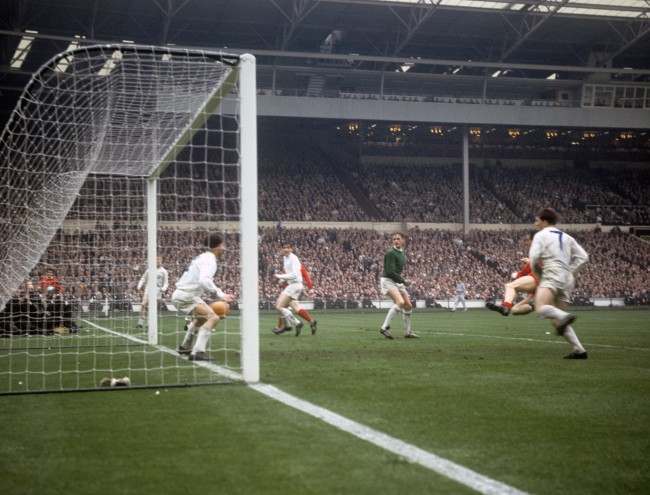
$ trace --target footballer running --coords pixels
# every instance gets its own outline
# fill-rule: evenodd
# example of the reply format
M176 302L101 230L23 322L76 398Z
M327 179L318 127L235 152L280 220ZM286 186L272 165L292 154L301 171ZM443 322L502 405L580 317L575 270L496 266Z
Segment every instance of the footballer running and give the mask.
M534 225L537 230L530 247L529 260L532 269L539 277L540 282L535 293L535 309L540 316L551 321L558 334L564 337L572 348L572 352L564 357L567 359L587 359L587 352L580 342L571 324L576 320L576 316L565 311L571 299L571 292L575 285L575 274L585 265L589 257L585 250L576 242L574 238L557 228L558 214L551 208L543 208L536 216Z

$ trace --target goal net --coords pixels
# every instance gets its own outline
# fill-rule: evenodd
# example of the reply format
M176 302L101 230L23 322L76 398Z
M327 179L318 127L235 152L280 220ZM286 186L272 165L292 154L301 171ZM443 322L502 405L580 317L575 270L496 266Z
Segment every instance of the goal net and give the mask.
M0 300L0 393L92 389L128 376L131 386L171 386L258 379L257 237L255 59L251 56L128 45L107 45L75 49L55 56L32 76L0 137ZM184 336L185 317L170 301L176 282L193 258L203 252L207 235L217 232L224 236L227 250L219 261L215 284L237 298L228 317L220 321L209 342L209 362L193 363L175 352Z

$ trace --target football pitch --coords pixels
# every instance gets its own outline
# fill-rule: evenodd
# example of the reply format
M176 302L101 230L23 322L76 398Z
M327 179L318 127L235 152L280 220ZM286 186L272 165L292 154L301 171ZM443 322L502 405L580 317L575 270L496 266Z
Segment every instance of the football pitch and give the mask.
M315 313L319 320L319 333L312 337L306 327L301 337L270 334L276 315L262 315L262 380L293 395L528 493L648 493L650 474L650 310L579 311L575 329L590 354L587 361L562 360L570 347L534 316L504 318L484 310L455 313L439 311L413 313L413 327L422 337L418 340L401 340L401 321L393 320L394 342L381 338L377 330L384 312L357 313L343 312ZM474 493L469 488L236 383L210 386L8 396L0 397L0 492L4 494L103 494L272 493L283 494Z

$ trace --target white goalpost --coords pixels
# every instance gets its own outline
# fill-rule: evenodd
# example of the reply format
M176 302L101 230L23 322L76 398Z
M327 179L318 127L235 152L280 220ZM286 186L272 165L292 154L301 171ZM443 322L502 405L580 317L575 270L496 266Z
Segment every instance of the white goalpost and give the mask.
M170 386L222 382L236 376L248 382L259 381L259 352L257 230L257 148L255 62L254 56L133 45L82 47L56 56L34 73L0 137L0 207L5 213L0 226L0 393L92 389L128 376L131 386ZM209 355L218 368L227 370L226 377L187 361L174 352L184 335L184 319L169 299L175 283L194 256L199 255L209 234L219 232L226 239L226 252L214 282L225 291L235 294L237 303L212 335ZM140 278L147 283L139 290Z

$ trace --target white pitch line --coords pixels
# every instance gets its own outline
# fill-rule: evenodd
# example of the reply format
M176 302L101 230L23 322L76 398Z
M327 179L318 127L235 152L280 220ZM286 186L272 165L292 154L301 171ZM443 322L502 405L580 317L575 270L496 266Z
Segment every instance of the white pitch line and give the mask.
M511 340L552 344L557 344L566 345L567 342L555 340L546 340L523 337L500 336L483 334L435 331L430 334L456 336L489 338L503 340ZM627 350L642 351L646 352L650 351L650 348L620 346L590 343L585 342L584 347L595 347L616 349L623 350Z
M269 398L307 414L347 433L430 470L472 489L479 493L487 495L527 495L527 493L488 477L454 462L384 433L347 418L332 411L299 398L283 391L274 386L262 383L246 385L251 389ZM242 381L242 376L238 373L210 362L202 361L191 361L196 366L207 369L233 380ZM142 344L149 345L147 341L139 338L108 329L87 320L81 320L98 329L130 340ZM155 345L154 348L171 355L181 357L176 351L161 345Z
M468 468L384 433L342 416L325 408L318 406L287 393L271 385L261 383L248 386L266 396L305 413L354 436L428 469L468 487L480 493L494 495L498 494L525 495L525 492L476 472Z
M141 344L147 345L167 354L174 356L178 358L183 358L180 354L174 350L162 345L152 345L143 339L106 328L84 319L84 322L100 330L132 341ZM192 361L194 365L209 369L214 372L232 380L239 381L243 379L241 375L227 368L219 366L213 363Z

